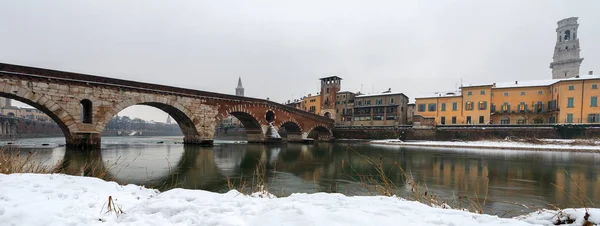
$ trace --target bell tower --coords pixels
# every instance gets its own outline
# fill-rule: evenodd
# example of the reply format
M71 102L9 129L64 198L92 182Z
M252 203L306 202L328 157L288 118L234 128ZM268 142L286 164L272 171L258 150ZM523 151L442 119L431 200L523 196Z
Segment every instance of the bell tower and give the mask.
M336 76L329 76L331 77L320 78L321 82L321 90L320 94L321 102L321 109L320 113L324 116L335 120L335 105L337 100L336 96L337 92L339 92L341 88L341 78Z
M579 75L580 65L584 58L580 58L580 49L578 35L578 17L571 17L558 21L558 26L556 30L557 34L555 49L554 50L553 61L550 65L552 72L552 78L554 79L569 78L574 77Z

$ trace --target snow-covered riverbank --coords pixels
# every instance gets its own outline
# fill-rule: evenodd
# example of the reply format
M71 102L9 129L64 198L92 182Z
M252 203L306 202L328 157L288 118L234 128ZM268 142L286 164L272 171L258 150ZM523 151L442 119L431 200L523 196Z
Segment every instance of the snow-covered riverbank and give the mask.
M488 140L480 141L407 141L403 142L396 139L390 139L388 140L379 140L371 141L372 144L397 145L402 146L440 147L455 148L476 148L499 149L524 150L534 150L557 151L569 151L592 152L596 152L600 153L600 145L590 142L591 145L578 145L574 140L540 140L540 144L515 141L505 141L501 140L487 141Z
M235 191L221 194L198 190L173 189L162 193L134 185L123 186L95 178L70 176L57 174L0 174L0 225L7 225L533 225L552 225L558 216L555 212L546 211L512 219L505 219L494 216L469 213L463 211L435 208L416 202L402 200L394 197L371 196L349 197L339 194L296 194L282 198L266 198L246 196ZM582 225L585 211L581 209L564 211L572 219L576 219L575 225ZM124 213L107 212L107 203L109 195ZM600 222L600 209L591 209L589 221Z

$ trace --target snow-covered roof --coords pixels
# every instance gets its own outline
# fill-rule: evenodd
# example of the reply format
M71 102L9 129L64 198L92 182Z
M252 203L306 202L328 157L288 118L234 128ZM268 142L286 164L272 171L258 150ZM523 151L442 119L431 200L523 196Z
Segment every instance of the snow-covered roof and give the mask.
M544 80L538 80L520 81L508 82L496 83L495 87L493 88L506 88L527 87L548 86L549 86L559 81L561 81L557 79L548 79Z
M459 91L450 91L446 92L438 92L426 94L416 96L415 98L428 98L445 97L452 97L461 96L461 92Z
M488 86L492 86L495 84L491 83L487 83L475 84L464 84L463 82L462 87L473 87Z
M377 96L383 96L398 95L402 95L406 96L406 95L400 92L387 92L389 93L384 93L368 94L363 94L355 96L355 98L374 97Z

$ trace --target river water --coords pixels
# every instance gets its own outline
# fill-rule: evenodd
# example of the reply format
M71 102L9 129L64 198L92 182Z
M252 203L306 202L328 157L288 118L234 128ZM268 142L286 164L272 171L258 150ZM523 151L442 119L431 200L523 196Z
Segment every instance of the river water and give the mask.
M600 204L600 154L588 153L465 149L459 148L414 148L356 143L285 144L268 146L221 141L216 141L213 147L190 146L179 144L181 137L103 137L102 150L98 152L72 151L58 145L64 143L64 138L24 139L10 142L19 147L18 151L35 153L35 157L50 165L61 161L71 174L81 174L92 166L96 170L107 172L105 178L124 184L133 183L163 190L175 187L223 192L228 191L228 181L238 185L243 180L252 185L252 180L258 180L257 170L264 169L264 179L270 192L281 197L293 193L336 192L348 195L373 195L378 193L365 184L383 183L376 166L380 165L386 177L394 183L397 194L411 196L411 189L425 191L455 205L460 202L465 207L474 201L484 206L485 213L508 217L530 212L536 209L559 207L580 207L584 205L581 200Z

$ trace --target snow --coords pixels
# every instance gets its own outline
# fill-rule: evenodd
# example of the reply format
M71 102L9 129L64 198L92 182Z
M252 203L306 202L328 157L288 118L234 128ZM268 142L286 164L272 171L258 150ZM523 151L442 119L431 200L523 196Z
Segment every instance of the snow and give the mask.
M499 141L501 140L493 141L488 140L478 141L409 141L403 142L397 139L390 139L386 140L379 140L371 141L372 144L400 145L405 146L414 146L437 147L475 148L485 148L502 149L525 150L534 150L577 151L600 152L600 145L571 145L569 141L558 142L555 140L541 140L544 141L554 141L554 144L539 144L511 141Z
M398 95L402 95L407 96L401 92L389 92L387 93L380 93L370 94L366 94L356 95L355 98L359 98L372 97L381 96Z
M439 98L446 97L453 97L462 96L461 91L450 91L446 92L438 92L426 94L418 95L414 98L419 99L430 98L434 98L441 97Z
M174 189L161 193L155 190L133 185L124 186L94 178L70 176L58 174L0 174L0 225L379 225L553 225L553 221L561 217L575 219L575 225L582 225L584 213L583 209L564 210L560 216L557 212L545 210L512 219L508 219L456 210L431 207L414 201L408 201L394 197L372 196L358 196L350 197L339 194L316 193L312 194L293 194L288 197L277 198L267 193L257 193L247 196L233 190L224 194L198 190ZM107 202L109 195L124 213L111 212L107 211ZM600 210L590 209L590 221L599 222Z

